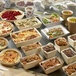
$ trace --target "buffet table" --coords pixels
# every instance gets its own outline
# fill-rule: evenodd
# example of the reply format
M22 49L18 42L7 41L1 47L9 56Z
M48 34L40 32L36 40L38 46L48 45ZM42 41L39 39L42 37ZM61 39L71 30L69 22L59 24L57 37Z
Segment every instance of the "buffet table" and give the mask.
M23 69L22 65L20 63L15 66L11 68L5 67L3 67L8 69L10 70L6 73L4 73L9 75L3 75L6 76L65 76L67 75L63 72L62 68L48 75L45 74L41 68L41 67L38 66L29 70L27 70L27 71ZM41 29L44 29L46 27L42 24L40 28L38 28L38 31L41 33L42 37L41 41L40 41L42 45L45 45L49 43L50 42L54 43L54 40L56 39L50 40L46 39L44 35L42 34ZM21 53L24 58L25 56L25 55L23 51L22 52L21 48L17 48L16 45L15 45L9 35L8 37L5 38L7 38L9 43L7 48L11 48L18 49ZM13 32L18 31L18 29L15 25L14 27L14 28ZM57 52L56 56L60 56L59 57L64 60L61 55ZM65 27L63 22L59 25L63 25L66 29L67 28L66 25ZM14 4L13 3L11 8L16 8ZM45 58L44 56L41 51L40 53L42 57L43 56L45 60ZM67 38L67 36L69 36L70 33L67 33L69 34L65 36L63 37ZM55 12L57 11L51 10L53 11L49 10L52 11L49 13ZM64 67L66 65L64 62ZM58 10L57 13L60 13ZM14 23L12 24L16 25ZM38 16L37 18L39 19ZM25 17L24 16L24 18L25 18ZM1 66L2 66L2 65L1 64ZM10 72L10 73L9 74L9 72ZM22 72L22 73L21 74L21 72Z

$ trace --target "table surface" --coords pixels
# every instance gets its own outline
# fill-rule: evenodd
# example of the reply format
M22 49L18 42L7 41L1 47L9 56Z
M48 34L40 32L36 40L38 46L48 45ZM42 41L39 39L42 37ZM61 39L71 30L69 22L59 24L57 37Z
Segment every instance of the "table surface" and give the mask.
M9 35L7 38L9 42L7 49L8 48L15 48L18 49L22 54L24 58L25 55L21 49L20 48L16 48L16 47L11 38L10 37ZM62 69L60 69L48 75L49 76L66 76ZM36 72L40 73L45 74L41 68L42 67L37 66L39 67L36 67L29 70L34 71L35 71L35 74ZM43 35L41 40L42 41L40 41L42 45L44 45L50 42L52 42L53 44L54 40L51 41L47 40ZM39 30L40 33L41 31L41 29L45 28L44 24L43 26L42 24L41 28L37 29ZM17 66L15 67L22 68L21 64L17 64L19 65L15 65ZM14 30L12 31L18 31L17 27L14 26ZM58 56L63 59L61 55L58 53L57 52L57 56ZM17 8L13 5L12 6L13 8ZM43 56L42 52L41 55ZM66 65L65 62L64 65ZM52 10L52 12L53 12L53 11ZM60 13L60 12L59 11L59 13ZM28 73L29 73L29 72L28 71ZM36 76L37 76L38 75L36 75Z

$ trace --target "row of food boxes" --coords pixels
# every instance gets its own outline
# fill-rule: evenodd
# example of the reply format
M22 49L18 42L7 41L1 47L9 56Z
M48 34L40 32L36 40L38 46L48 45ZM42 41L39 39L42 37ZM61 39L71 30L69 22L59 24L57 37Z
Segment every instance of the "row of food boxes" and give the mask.
M32 44L40 41L42 37L41 34L34 27L33 29L22 30L22 31L15 32L10 34L13 41L16 44L17 47L26 46L30 44ZM51 56L56 54L56 50L58 50L59 54L63 49L65 49L69 47L69 44L75 48L76 45L75 44L76 42L70 38L70 36L68 36L68 41L69 41L69 43L66 46L60 46L56 44L56 41L53 42L55 43L55 48L56 48L56 50L55 51L53 51L53 53L48 53L44 51L44 54L46 58L52 57ZM35 31L38 36L38 37L32 38L33 39L25 40L25 38L22 37L22 35L24 35L24 32L26 32L26 31L29 30L29 31L32 30L32 31ZM26 55L32 54L32 52L34 53L34 52L37 53L40 48L40 47L37 47L38 48L32 49L32 51L25 51L25 53ZM19 39L24 38L19 42ZM44 50L43 48L42 50ZM39 44L41 45L40 43ZM53 45L53 44L50 44ZM70 42L70 41L72 41ZM74 44L72 45L72 44ZM19 35L18 35L19 34ZM21 36L20 35L21 35ZM20 37L20 38L19 38ZM18 41L18 42L17 41ZM30 46L31 47L31 46ZM22 47L23 48L23 47Z
M42 37L41 34L39 33L36 28L30 28L31 29L21 30L22 31L14 32L10 34L10 35L14 43L16 44L17 47L21 47L22 46L22 49L24 45L27 46L31 44L32 44L40 41ZM57 49L59 53L61 53L66 63L68 64L75 61L76 56L73 57L73 58L68 58L63 54L63 51L61 51L69 47L69 44L75 48L76 45L75 44L76 42L70 38L70 36L68 36L68 41L69 41L69 44L67 46L59 46L55 43L55 50L53 51L48 53L46 51L44 51L44 49L40 47L38 48L38 47L36 49L34 49L29 52L29 51L25 52L26 55L37 53L40 51L40 49L43 50L44 54L46 58L54 57L56 55ZM46 74L48 74L51 73L53 71L57 70L58 68L60 68L62 65L58 66L57 69L55 68L55 69L52 69L52 71L49 70L49 71L47 70L47 72L44 70ZM30 34L32 33L33 35L37 35L30 38L23 38L23 36L26 37L27 36L27 33L31 31L31 33L30 32L28 36L30 36ZM30 68L32 66L32 67L35 66L35 64L34 65L30 65L26 67L25 65L25 68L28 69L28 67ZM36 63L36 66L40 61ZM20 42L19 42L19 37L20 37ZM50 44L53 45L52 43L48 43ZM41 67L43 66L40 64ZM24 36L26 34L26 36ZM72 42L70 43L70 41ZM41 45L41 43L39 43ZM18 43L17 40L18 40ZM72 51L73 51L73 48ZM22 35L20 36L20 35ZM21 39L22 38L22 40ZM73 43L71 44L71 43ZM30 53L30 52L32 52ZM69 61L71 61L69 62ZM70 39L71 39L71 40ZM70 41L69 40L70 40ZM63 63L63 62L62 62ZM32 63L33 64L33 63Z
M70 64L66 66L62 67L64 63L62 59L61 58L56 56L43 61L42 62L43 59L41 55L39 54L32 54L32 55L24 57L25 58L21 58L20 62L24 68L26 70L37 66L40 65L43 70L46 74L49 74L61 68L62 68L66 75L71 76L75 76L76 74L75 67L76 69L76 62ZM37 56L38 56L38 57L37 58Z
M57 51L62 55L64 59L67 64L74 62L76 59L76 55L70 56L72 57L67 57L69 56L65 54L68 54L63 52L66 50L69 50L70 49L72 53L73 52L75 54L75 51L71 48L70 48L68 44L67 48L66 46L62 46L64 47L63 49L61 45L61 47L56 44L54 45L53 43L49 43L46 45L42 46L40 42L36 42L38 43L35 43L25 46L22 46L21 48L25 54L26 55L28 55L26 56L36 53L34 54L39 53L40 53L41 50L44 55L46 59L47 57L47 59L55 56L57 52ZM61 52L60 50L59 52L59 48L62 48ZM37 46L37 44L39 44L39 46ZM33 48L34 49L31 48L32 46ZM29 48L30 46L30 50ZM36 48L35 46L36 45ZM57 46L56 47L56 45L57 45Z

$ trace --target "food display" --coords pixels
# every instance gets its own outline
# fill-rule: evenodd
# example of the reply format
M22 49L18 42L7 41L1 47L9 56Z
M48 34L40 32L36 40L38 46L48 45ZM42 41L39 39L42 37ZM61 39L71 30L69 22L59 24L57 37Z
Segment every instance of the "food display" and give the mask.
M75 34L68 36L68 40L70 45L74 48L75 48L76 44L76 34Z
M56 55L57 51L52 43L48 43L48 44L42 47L42 51L43 51L45 57L48 58L54 57Z
M64 50L64 52L63 52L66 56L71 57L75 55L76 55L76 53L75 53L70 49L66 49L68 50Z
M1 0L0 3L0 19L1 17L0 26L0 66L0 73L4 75L7 69L7 72L9 76L10 76L13 74L17 76L24 76L22 75L29 76L47 76L47 74L49 74L48 76L66 76L65 74L66 72L67 76L76 76L75 66L76 56L76 25L75 8L76 6L73 5L73 8L71 4L71 10L67 4L71 2L72 1L56 0L40 0L42 1L36 0L14 0L14 3L9 3L13 0ZM17 73L19 72L19 69L21 73ZM3 67L6 66L8 67ZM4 3L1 3L2 2ZM7 6L9 7L6 7ZM16 49L13 49L14 48ZM69 64L71 65L68 65ZM6 76L7 74L5 75Z
M38 65L43 59L39 54L32 54L32 55L22 58L21 58L20 62L25 69L29 69L34 67Z
M42 29L41 32L43 35L44 36L48 39L51 40L55 39L59 37L68 35L69 33L70 32L61 25L57 25L57 26L50 27Z
M39 53L41 50L41 46L42 46L40 42L35 42L37 43L33 43L26 46L23 46L21 47L23 51L25 54L26 55L30 55L35 53Z
M15 49L7 49L3 50L0 54L0 58L1 64L8 66L12 66L18 64L22 55L21 54L20 52Z
M54 13L50 14L52 15L46 15L41 18L40 18L43 24L47 27L54 26L55 25L59 25L63 20L58 14Z
M69 17L67 18L68 24L68 30L69 30L71 34L75 34L76 32L76 28L75 30L76 26L75 27L76 23L76 17Z
M7 9L9 10L5 10L1 12L1 19L4 20L12 21L16 20L21 19L24 17L24 13L21 11L17 9Z
M49 23L56 22L60 21L60 16L58 14L54 13L53 13L49 16L45 16L47 17L42 18L43 23L45 24Z
M57 37L64 34L64 33L62 29L63 28L53 28L52 30L51 28L47 34L47 36L48 34L50 39L56 37Z
M48 45L43 47L43 49L47 52L49 52L55 50L55 49L54 45L50 44L48 44Z
M60 37L58 38L54 41L55 43L56 48L58 51L59 52L60 52L64 49L68 48L69 44L65 38L64 37Z
M60 46L64 46L68 45L68 43L64 37L61 37L55 40L56 44Z
M41 62L40 65L46 74L52 73L53 72L61 68L63 64L63 61L58 57L55 57L51 58L47 60Z
M76 52L71 48L67 48L62 51L61 52L62 56L67 64L69 64L76 61Z
M29 18L20 20L18 20L14 22L15 24L18 28L18 29L22 30L21 29L31 28L30 27L40 28L40 27L42 23L35 17L33 17Z
M69 10L63 10L62 12L62 16L65 21L65 25L68 26L67 18L73 16L73 11Z
M60 64L60 63L58 59L51 59L48 61L40 64L45 68L43 69L49 69L47 68L52 67L58 64ZM49 62L49 67L48 65ZM54 62L53 63L53 61L54 61ZM52 65L52 66L51 67L51 65Z
M9 35L13 30L13 24L9 22L5 21L0 21L0 37L5 37Z
M36 48L41 46L42 45L38 42L36 43L30 44L26 46L22 46L25 51L29 51Z
M8 46L8 40L2 37L0 37L0 51L4 49Z
M29 29L23 30L16 32L10 34L10 35L12 39L16 45L17 47L21 47L21 46L30 44L36 42L40 41L41 39L41 35L35 28L31 28Z
M76 68L75 70L76 66L76 62L72 63L68 65L63 67L63 71L67 74L65 75L71 76L75 76L76 74Z

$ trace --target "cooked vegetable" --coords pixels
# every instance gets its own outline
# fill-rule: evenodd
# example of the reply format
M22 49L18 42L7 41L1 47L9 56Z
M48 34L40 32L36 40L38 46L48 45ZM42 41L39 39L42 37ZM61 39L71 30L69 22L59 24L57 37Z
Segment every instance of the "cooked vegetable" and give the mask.
M68 44L67 40L63 37L60 37L55 40L55 41L58 46L67 46Z
M68 20L71 22L76 22L76 18L72 18Z
M50 23L52 22L47 20L48 19L43 18L42 20L45 24Z
M52 13L52 14L47 16L43 18L42 19L42 20L45 24L54 22L58 22L60 20L60 16L58 14L54 13Z
M68 14L66 15L73 14L69 11L64 11L63 14Z
M50 29L48 33L46 34L50 36L48 37L51 38L59 36L65 33L63 31L61 28L52 28L54 29Z
M59 17L59 15L55 13L53 13L52 12L51 17Z

